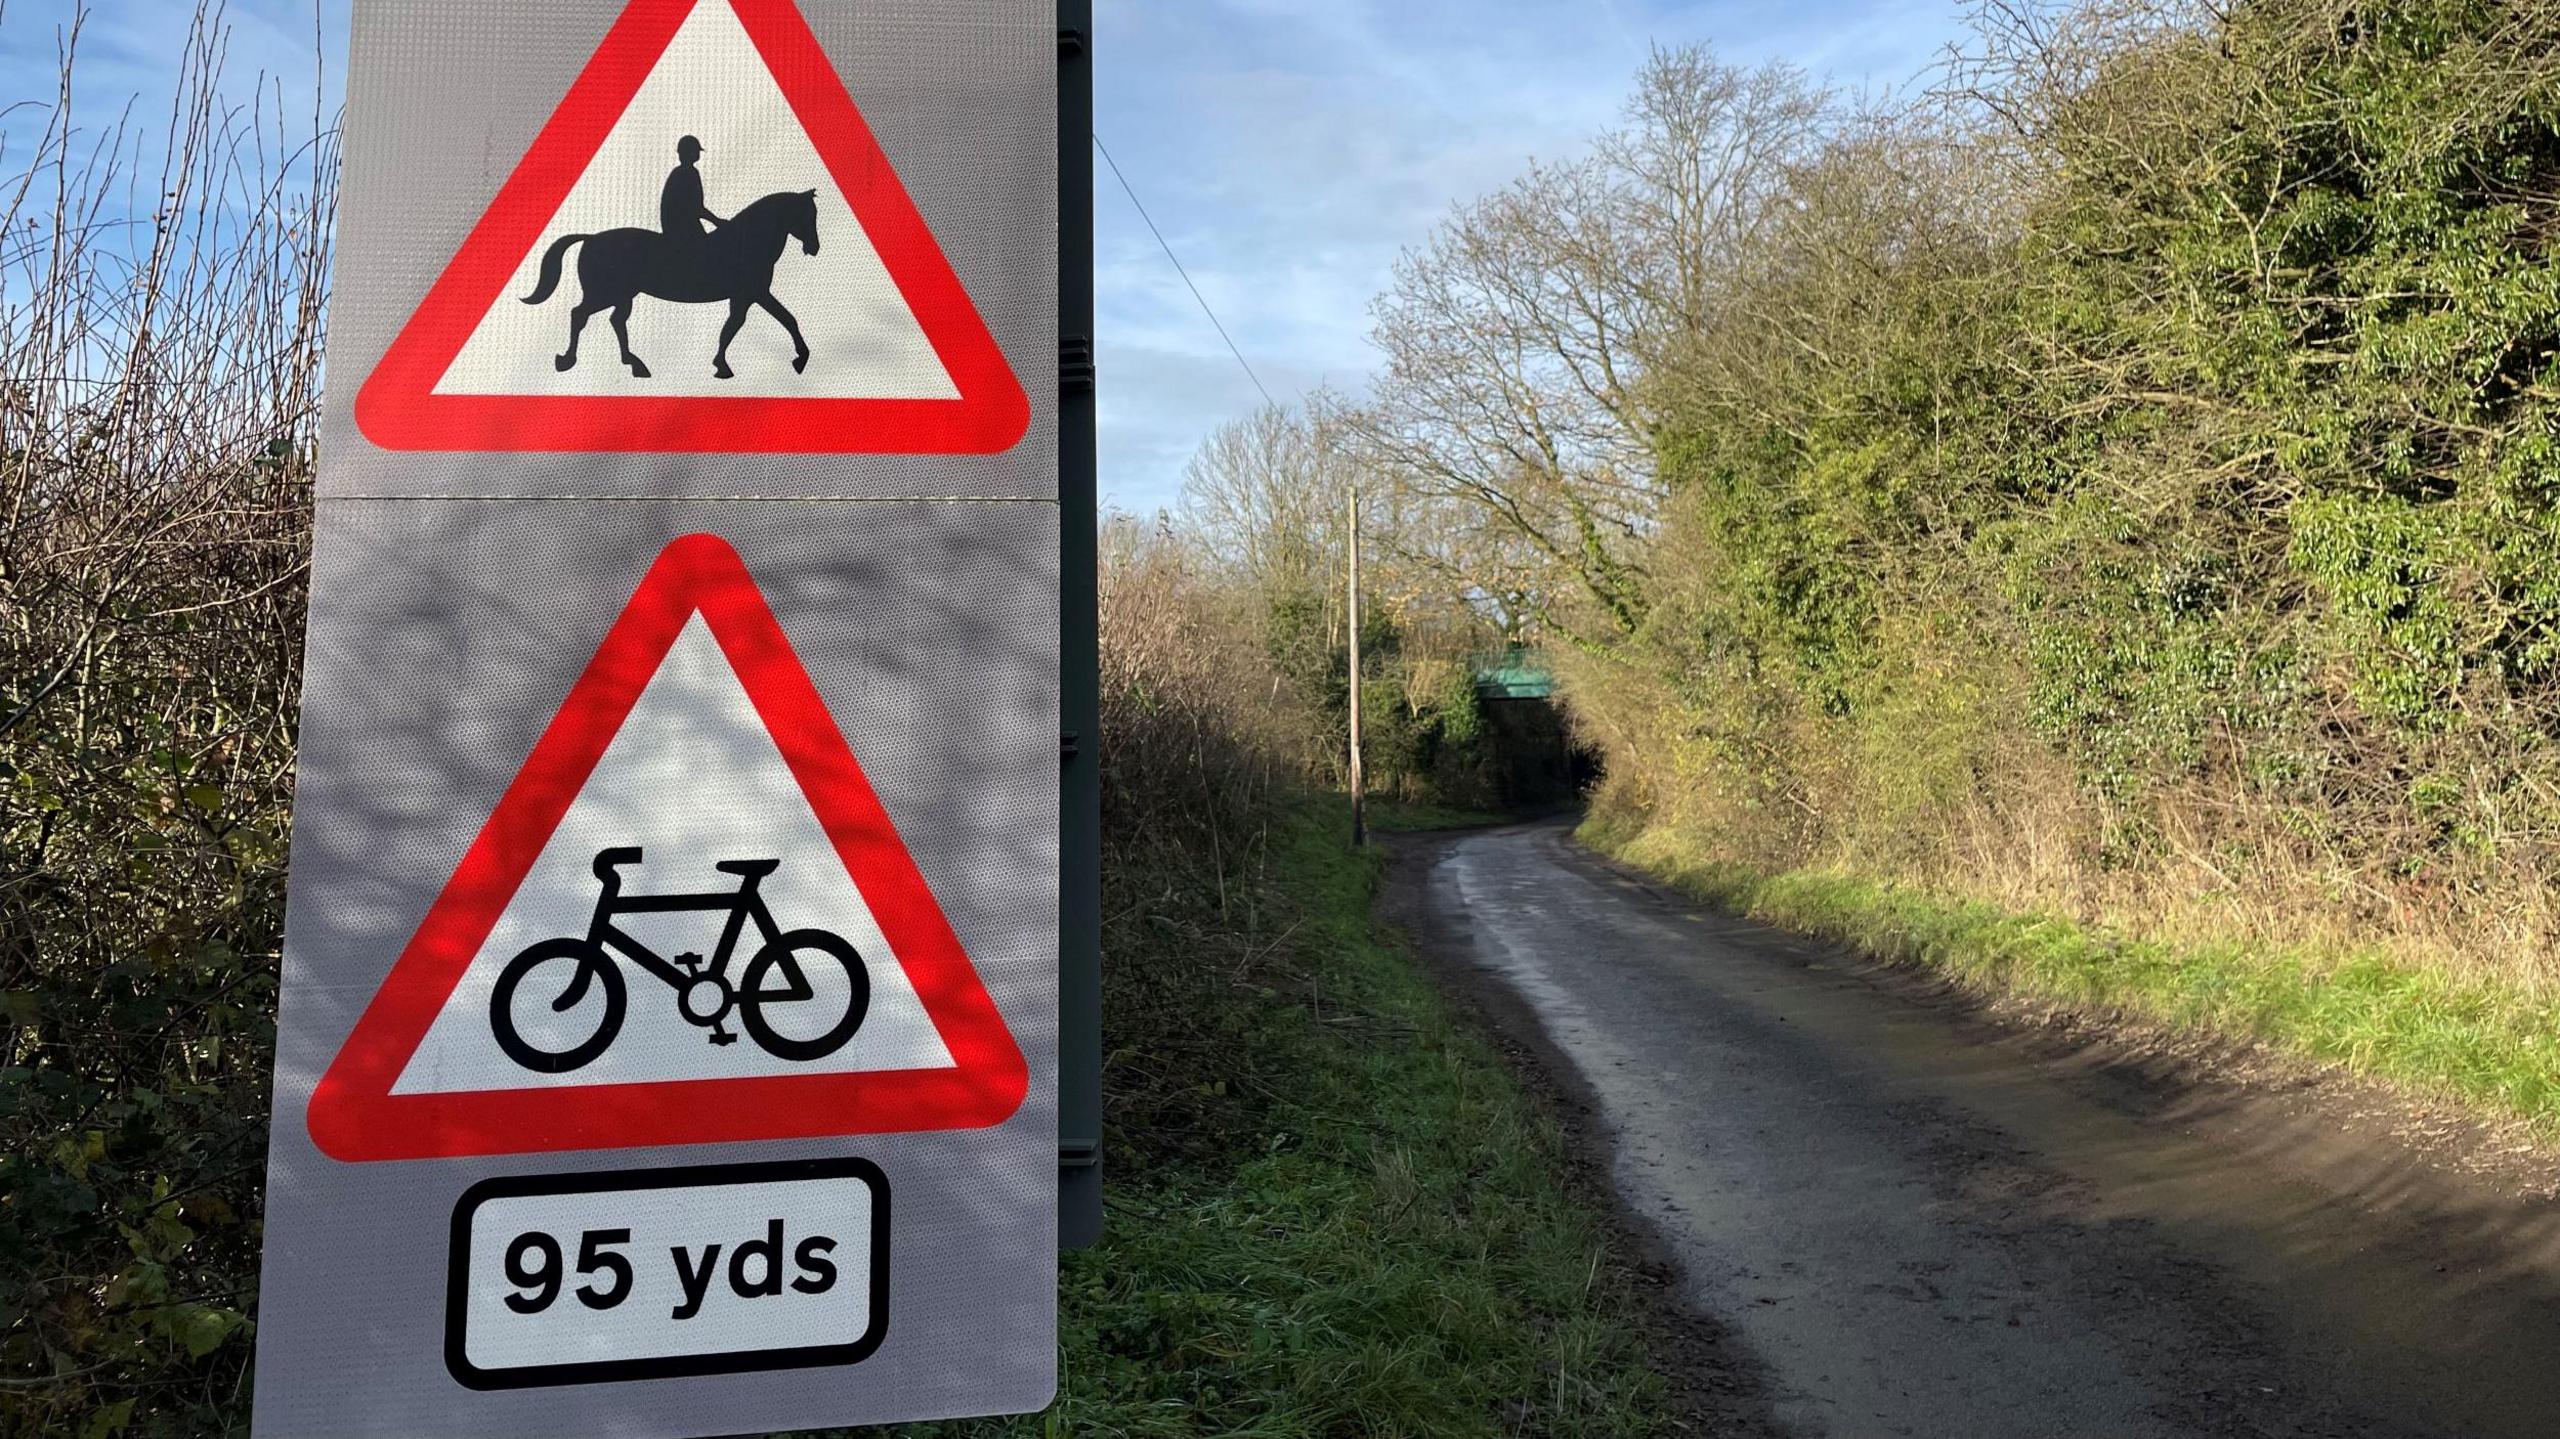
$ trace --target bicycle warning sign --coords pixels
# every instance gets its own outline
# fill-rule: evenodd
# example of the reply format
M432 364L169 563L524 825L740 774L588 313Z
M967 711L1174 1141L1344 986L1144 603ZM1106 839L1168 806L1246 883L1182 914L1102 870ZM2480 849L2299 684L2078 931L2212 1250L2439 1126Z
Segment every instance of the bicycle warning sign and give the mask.
M332 1157L353 1161L972 1127L1002 1122L1028 1086L1023 1060L961 946L735 550L700 533L671 542L643 578L316 1088L307 1117L313 1141Z

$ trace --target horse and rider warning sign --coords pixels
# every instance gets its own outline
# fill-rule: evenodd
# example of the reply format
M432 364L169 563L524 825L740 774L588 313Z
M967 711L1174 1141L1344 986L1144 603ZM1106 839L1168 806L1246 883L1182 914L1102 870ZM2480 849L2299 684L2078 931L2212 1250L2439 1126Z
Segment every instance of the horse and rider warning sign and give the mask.
M1059 783L1056 387L1025 382L1057 355L1056 12L1046 0L945 0L923 10L783 0L579 0L557 5L358 0L278 1049L254 1427L259 1436L691 1435L800 1429L1040 1408L1055 1389Z
M791 0L639 0L622 13L356 397L355 420L373 442L396 449L997 451L1012 446L1028 423L1027 399L899 178ZM591 317L609 324L612 351L582 354Z

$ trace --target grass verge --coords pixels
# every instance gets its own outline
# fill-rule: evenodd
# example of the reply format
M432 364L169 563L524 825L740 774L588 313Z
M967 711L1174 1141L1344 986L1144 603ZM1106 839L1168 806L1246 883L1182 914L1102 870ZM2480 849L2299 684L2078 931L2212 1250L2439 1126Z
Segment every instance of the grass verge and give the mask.
M1348 803L1332 796L1291 806L1266 834L1258 876L1214 903L1194 884L1174 884L1113 921L1109 947L1112 1111L1107 1239L1064 1264L1061 1287L1062 1393L1048 1415L933 1427L935 1435L1638 1436L1664 1428L1668 1390L1646 1364L1599 1227L1567 1190L1560 1132L1491 1047L1461 1025L1410 956L1382 941L1369 918L1379 860L1346 852ZM1145 894L1150 883L1124 872L1114 887Z
M2419 969L2374 953L2334 956L2303 948L2173 945L2119 934L2059 917L1946 898L1836 870L1812 869L1766 874L1716 860L1681 833L1594 818L1580 832L1585 842L1720 908L1832 940L1885 960L1920 965L1981 989L2084 1010L2108 1011L2169 1028L2258 1043L2295 1058L2328 1064L2466 1106L2490 1118L2524 1120L2546 1140L2560 1140L2560 1006L2505 985Z

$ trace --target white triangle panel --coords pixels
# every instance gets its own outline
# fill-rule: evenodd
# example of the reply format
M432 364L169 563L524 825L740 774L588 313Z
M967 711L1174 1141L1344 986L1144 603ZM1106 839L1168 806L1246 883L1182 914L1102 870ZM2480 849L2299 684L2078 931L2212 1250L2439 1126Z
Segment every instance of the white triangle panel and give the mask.
M957 399L959 393L727 0L703 0L693 9L504 291L433 388L440 395L585 396L745 396L826 399ZM657 230L660 191L678 162L677 141L688 134L703 142L699 167L707 208L731 221L761 196L817 190L819 254L786 240L771 291L798 322L812 353L805 372L792 369L793 347L781 323L762 309L750 309L728 352L734 378L716 379L713 360L730 307L723 303L680 303L644 294L634 300L628 322L631 346L651 373L645 380L625 370L607 311L595 313L584 326L577 363L564 373L554 362L567 346L571 315L583 292L577 268L589 245L568 248L557 288L541 305L521 303L536 290L543 256L557 238L626 229Z
M688 621L391 1089L403 1094L951 1067L955 1063L717 642L698 614ZM620 1033L598 1058L560 1074L526 1069L495 1038L489 1004L500 974L512 958L542 939L588 934L600 888L591 866L601 849L641 846L646 860L621 870L623 895L717 895L737 890L741 881L712 867L720 860L779 859L759 890L777 928L828 930L853 945L871 985L867 1017L838 1051L806 1062L768 1054L744 1030L734 1011L722 1026L738 1040L722 1045L680 1015L678 991L619 952L614 956L628 995ZM526 1043L546 1052L567 1052L596 1031L604 1001L600 984L563 1013L548 1004L565 992L575 966L558 960L530 971L509 1011ZM706 911L618 918L620 930L661 956L714 955L726 913ZM794 1039L822 1033L845 1011L847 986L840 967L817 959L801 967L815 993L806 1000L766 1007L776 1028ZM749 923L728 965L736 984L760 945Z

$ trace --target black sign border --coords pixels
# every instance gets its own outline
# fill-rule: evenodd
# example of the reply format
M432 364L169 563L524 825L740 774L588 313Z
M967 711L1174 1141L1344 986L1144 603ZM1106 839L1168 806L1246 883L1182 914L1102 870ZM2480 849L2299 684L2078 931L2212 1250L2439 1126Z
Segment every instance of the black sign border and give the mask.
M685 1377L855 1364L875 1353L887 1334L889 1289L890 1191L884 1172L868 1159L846 1156L803 1160L491 1178L469 1187L456 1204L450 1230L444 1357L450 1376L469 1389L487 1391ZM492 1199L637 1190L858 1178L872 1189L870 1300L865 1332L845 1344L488 1369L471 1364L466 1353L470 1220L479 1207Z

